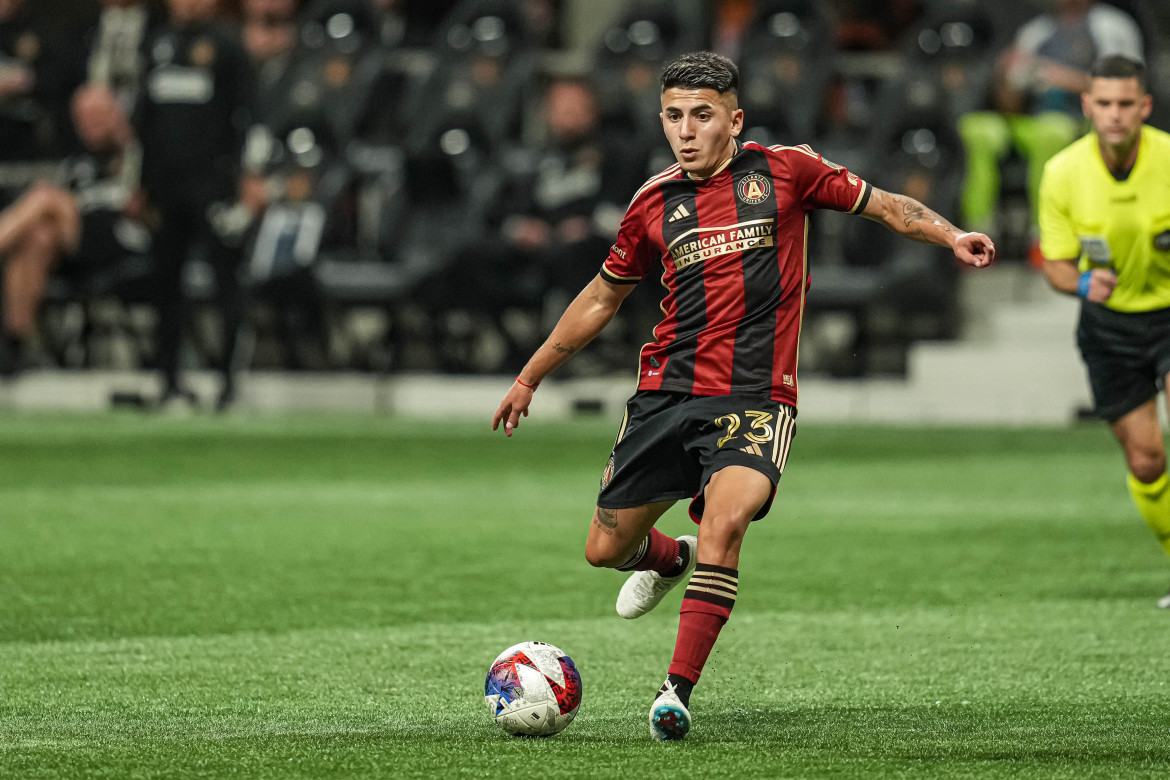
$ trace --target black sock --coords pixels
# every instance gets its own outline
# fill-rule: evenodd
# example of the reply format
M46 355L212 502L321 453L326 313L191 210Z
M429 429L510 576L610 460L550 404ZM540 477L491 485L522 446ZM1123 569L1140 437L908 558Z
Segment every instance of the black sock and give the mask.
M670 673L667 678L667 682L675 686L676 692L683 705L689 708L689 700L695 683L678 674ZM659 689L659 694L666 690L666 683Z
M665 577L675 577L682 574L688 566L690 561L690 547L683 542L679 542L679 552L675 564L668 573L662 575Z

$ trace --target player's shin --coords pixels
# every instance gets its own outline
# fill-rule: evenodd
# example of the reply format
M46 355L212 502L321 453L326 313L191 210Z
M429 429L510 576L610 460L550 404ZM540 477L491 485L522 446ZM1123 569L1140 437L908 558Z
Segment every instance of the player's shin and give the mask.
M1152 483L1143 483L1131 473L1127 475L1128 488L1138 509L1165 552L1170 556L1170 477L1164 472Z
M688 682L687 689L698 681L703 668L723 626L729 618L737 596L738 584L738 570L699 562L690 580L680 608L680 623L673 657L669 672L672 679L679 677Z

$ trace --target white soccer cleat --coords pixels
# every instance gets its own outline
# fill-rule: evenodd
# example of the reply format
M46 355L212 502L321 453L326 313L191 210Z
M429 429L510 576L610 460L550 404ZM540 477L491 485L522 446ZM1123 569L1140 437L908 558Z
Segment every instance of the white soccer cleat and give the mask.
M687 546L689 553L689 563L682 573L674 577L665 577L653 571L637 571L631 574L620 590L616 605L617 612L623 618L632 619L642 616L656 607L668 592L681 582L688 579L695 569L697 554L697 537L693 535L685 535L678 538L678 542Z
M1170 591L1166 595L1157 600L1157 607L1161 609L1170 609Z
M686 736L691 724L690 711L677 695L676 688L668 679L664 686L665 690L659 693L652 706L649 717L652 738L661 741L681 740Z

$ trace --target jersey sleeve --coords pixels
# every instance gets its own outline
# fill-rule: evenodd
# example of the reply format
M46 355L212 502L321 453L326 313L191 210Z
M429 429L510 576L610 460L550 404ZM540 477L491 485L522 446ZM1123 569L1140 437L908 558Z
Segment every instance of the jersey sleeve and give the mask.
M1040 184L1038 217L1040 232L1040 248L1044 257L1049 260L1066 260L1079 258L1081 251L1079 238L1070 217L1068 199L1069 189L1061 174L1061 170L1049 162L1044 169Z
M616 284L635 284L644 277L657 257L649 238L649 221L650 217L649 198L640 193L629 206L620 226L617 238L602 266L601 273L606 280Z
M805 209L828 209L856 214L864 210L872 191L869 184L843 167L826 159L809 147L803 145L798 147L782 147L785 157L786 168L793 181L797 193Z

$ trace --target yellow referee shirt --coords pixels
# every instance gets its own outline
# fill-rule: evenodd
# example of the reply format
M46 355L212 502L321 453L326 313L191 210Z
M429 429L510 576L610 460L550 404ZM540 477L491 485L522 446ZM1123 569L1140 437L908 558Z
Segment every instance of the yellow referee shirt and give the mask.
M1096 265L1113 267L1118 275L1118 284L1105 306L1120 312L1143 312L1170 307L1170 134L1146 125L1142 129L1138 155L1133 169L1125 181L1114 180L1101 157L1096 132L1078 139L1047 162L1041 179L1039 213L1042 254L1050 260L1078 259L1082 272Z

